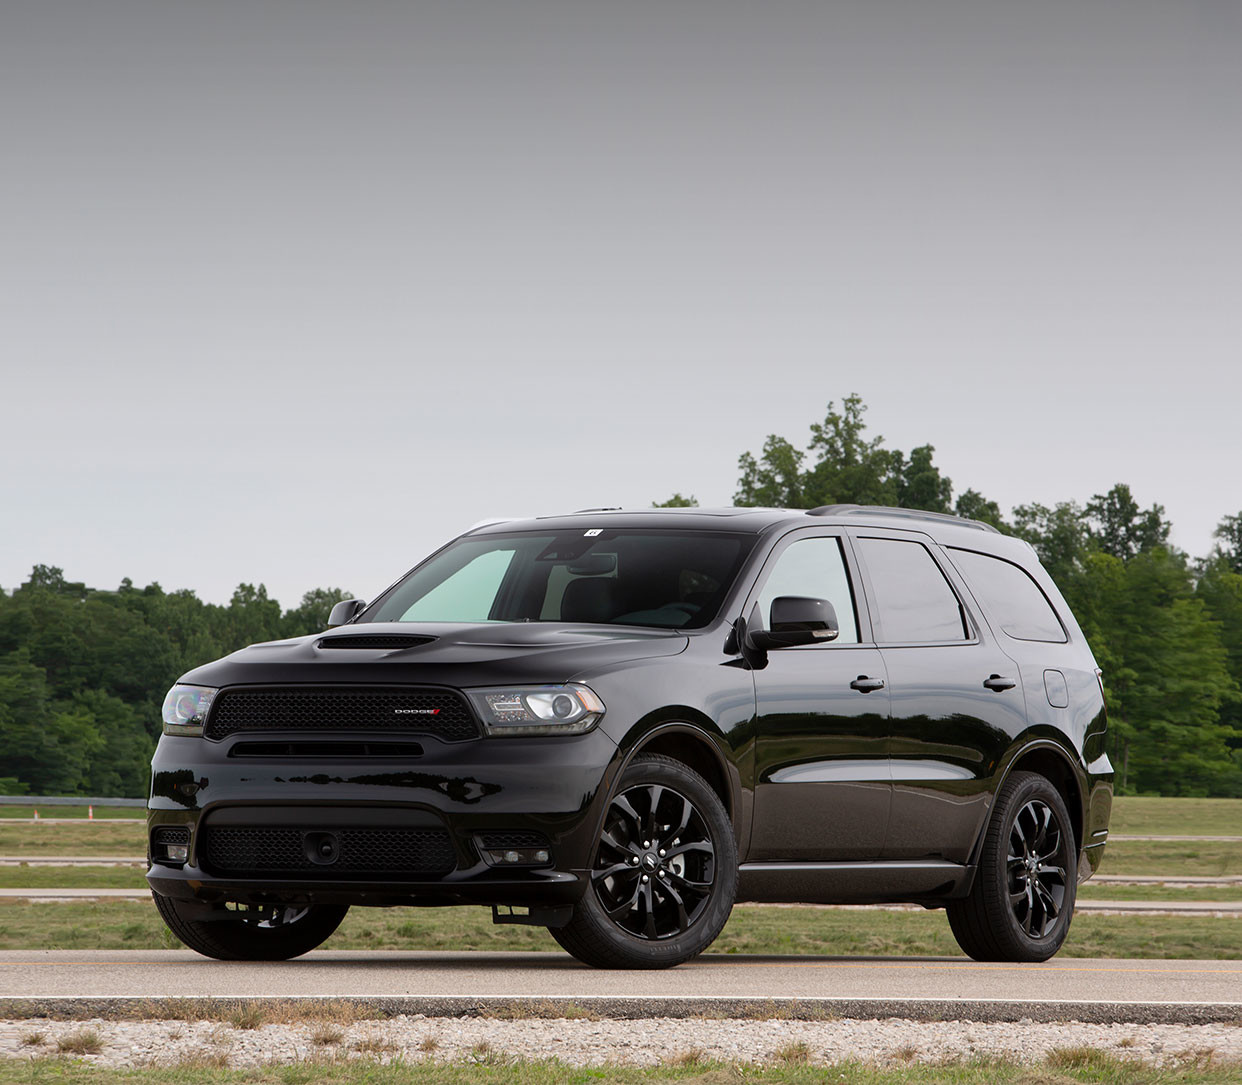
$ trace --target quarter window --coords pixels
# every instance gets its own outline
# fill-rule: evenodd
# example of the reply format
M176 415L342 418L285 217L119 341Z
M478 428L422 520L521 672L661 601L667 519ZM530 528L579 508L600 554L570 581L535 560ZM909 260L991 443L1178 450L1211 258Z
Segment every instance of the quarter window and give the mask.
M951 556L972 590L986 609L990 619L998 623L1005 634L1014 639L1064 643L1067 639L1064 628L1050 602L1028 573L1019 566L1006 560L972 551L952 549Z
M765 623L770 622L771 604L779 596L798 596L824 599L831 603L836 613L840 633L831 643L859 643L853 597L839 539L832 537L815 537L798 540L787 547L777 559L757 600Z
M928 643L959 642L969 637L962 608L952 588L926 547L915 541L874 538L859 538L858 543L866 564L878 611L880 639L892 643Z

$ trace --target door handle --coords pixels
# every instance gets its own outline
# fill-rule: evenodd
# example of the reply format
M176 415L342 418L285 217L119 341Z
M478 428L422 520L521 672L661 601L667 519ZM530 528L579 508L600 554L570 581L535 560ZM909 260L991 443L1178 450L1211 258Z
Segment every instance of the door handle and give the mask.
M1001 692L1015 687L1017 683L1012 679L995 674L992 674L988 679L984 680L983 685L986 688L997 692Z
M855 680L850 683L850 688L864 694L884 688L885 684L884 680L876 678L871 678L864 675L860 675Z

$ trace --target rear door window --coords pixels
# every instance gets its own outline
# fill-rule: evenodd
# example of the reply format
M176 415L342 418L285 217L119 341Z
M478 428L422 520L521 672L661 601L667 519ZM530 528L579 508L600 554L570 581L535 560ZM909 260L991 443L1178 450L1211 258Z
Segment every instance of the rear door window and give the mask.
M990 621L995 624L1009 637L1022 640L1063 643L1068 639L1063 626L1050 602L1029 574L1018 565L997 557L967 550L951 548L949 552L951 559L961 572L971 590L986 609Z
M926 547L919 541L860 536L856 542L866 567L878 614L872 613L878 624L877 639L889 643L941 643L960 642L971 639L963 608L947 579Z

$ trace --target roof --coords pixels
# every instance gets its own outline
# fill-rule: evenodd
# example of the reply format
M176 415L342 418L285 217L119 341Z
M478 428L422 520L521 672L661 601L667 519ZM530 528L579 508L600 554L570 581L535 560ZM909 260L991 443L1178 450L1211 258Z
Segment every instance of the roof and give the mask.
M576 530L595 527L622 528L671 528L761 533L780 525L793 526L808 525L814 522L923 531L934 536L978 537L979 532L998 534L991 525L946 514L911 509L840 504L805 510L747 507L700 508L609 508L587 509L561 515L499 521L477 526L470 534L499 534L519 530Z

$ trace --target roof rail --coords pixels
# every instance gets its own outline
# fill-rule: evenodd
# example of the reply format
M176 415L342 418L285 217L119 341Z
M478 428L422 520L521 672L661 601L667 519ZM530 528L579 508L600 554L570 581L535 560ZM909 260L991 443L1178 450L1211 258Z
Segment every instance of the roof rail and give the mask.
M587 508L576 510L571 514L575 515L585 513L608 511L622 511L622 506L612 506L610 507L599 507Z
M808 510L807 514L817 516L854 515L875 515L906 519L946 523L999 534L998 529L991 524L950 514L905 508L851 504L832 504L818 507Z

